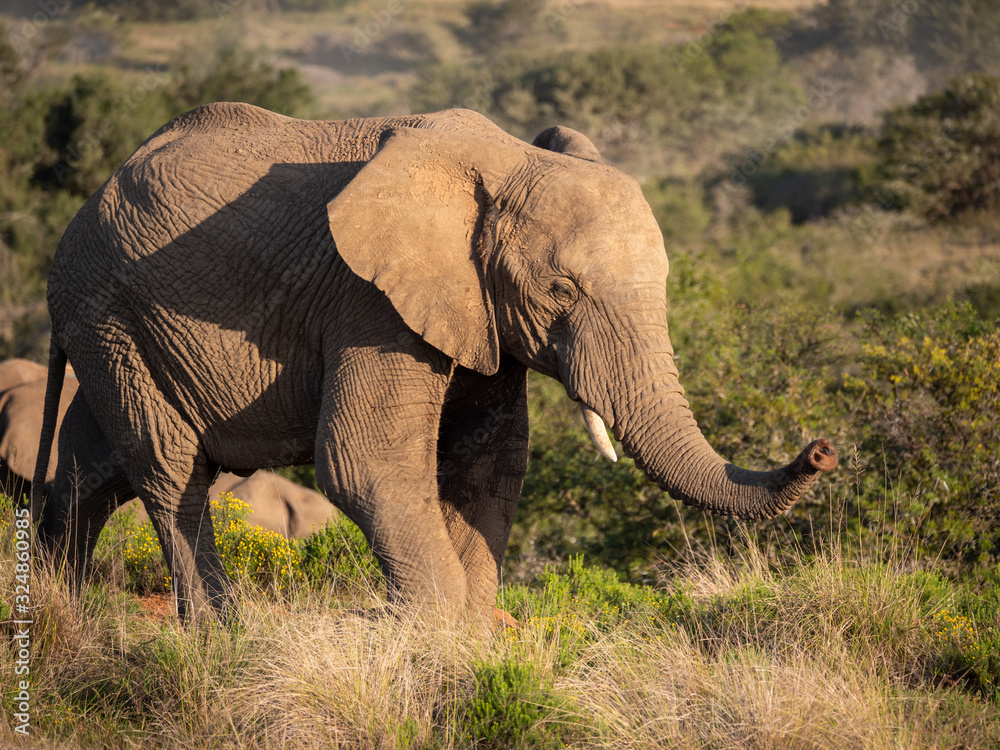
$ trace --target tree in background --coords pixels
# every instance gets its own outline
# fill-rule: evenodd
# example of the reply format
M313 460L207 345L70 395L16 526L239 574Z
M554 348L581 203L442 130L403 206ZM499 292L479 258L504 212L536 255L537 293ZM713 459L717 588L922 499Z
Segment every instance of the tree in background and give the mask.
M537 30L540 24L542 13L546 6L546 0L474 0L464 10L468 23L468 30L461 35L462 42L476 50L488 54L494 54L502 50L514 47Z
M943 83L952 77L968 73L1000 74L1000 5L993 0L926 0L911 15L910 48L924 68L936 83Z
M884 116L874 181L883 196L890 195L898 199L898 206L937 221L969 212L994 210L1000 207L1000 79L979 74L970 74L959 78L943 91L922 97L912 105L891 111Z

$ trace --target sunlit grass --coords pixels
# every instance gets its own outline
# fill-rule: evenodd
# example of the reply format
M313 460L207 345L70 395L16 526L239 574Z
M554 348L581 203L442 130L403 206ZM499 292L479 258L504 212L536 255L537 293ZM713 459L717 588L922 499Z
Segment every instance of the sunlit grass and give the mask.
M501 603L521 622L520 630L485 631L388 606L380 594L380 579L358 572L350 597L343 582L303 576L280 593L246 575L235 579L238 618L231 624L182 625L173 618L151 617L126 576L91 581L81 598L72 598L58 573L40 564L33 571L32 720L36 737L74 746L176 746L437 748L884 747L992 747L1000 738L997 591L974 592L934 573L917 571L904 556L870 564L830 552L774 564L753 541L744 541L733 558L709 553L661 567L653 586L631 585L578 559L549 569L534 583L502 590ZM0 628L9 633L12 572L11 529L0 529ZM10 696L15 675L0 669L1 694ZM359 561L371 556L357 538L351 552ZM0 745L17 740L4 725Z

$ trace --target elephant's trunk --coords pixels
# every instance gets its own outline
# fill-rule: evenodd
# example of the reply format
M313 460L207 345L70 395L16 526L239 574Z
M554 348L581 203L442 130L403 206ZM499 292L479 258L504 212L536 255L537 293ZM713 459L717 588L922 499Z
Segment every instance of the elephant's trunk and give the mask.
M639 385L610 393L608 401L615 435L622 442L624 450L647 475L672 496L691 506L723 515L755 520L773 517L793 505L822 473L834 468L838 461L836 448L826 438L812 442L788 466L770 471L751 471L737 467L723 460L708 444L697 425L678 379L670 350L667 354L640 360Z

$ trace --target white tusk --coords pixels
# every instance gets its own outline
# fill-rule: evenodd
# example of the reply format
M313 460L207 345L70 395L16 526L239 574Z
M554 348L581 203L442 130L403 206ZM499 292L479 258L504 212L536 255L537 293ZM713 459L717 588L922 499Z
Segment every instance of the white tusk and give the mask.
M601 417L587 406L581 402L581 409L586 429L601 455L612 462L617 462L617 456L611 441L608 436L607 429Z

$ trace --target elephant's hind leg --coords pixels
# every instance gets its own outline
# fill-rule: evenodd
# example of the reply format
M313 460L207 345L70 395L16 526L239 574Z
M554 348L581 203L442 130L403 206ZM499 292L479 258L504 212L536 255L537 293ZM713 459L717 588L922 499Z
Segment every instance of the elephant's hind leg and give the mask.
M53 484L41 513L40 533L47 548L61 555L65 553L67 566L77 584L81 583L100 533L111 514L120 504L135 497L118 456L102 432L82 393L78 392L68 408L59 435L59 460Z
M95 416L116 451L129 484L142 501L158 535L170 572L178 613L185 618L200 618L212 608L225 618L230 612L230 598L228 580L216 549L207 493L218 469L204 455L197 433L162 392L127 328L114 339L115 346L92 345L88 351L100 353L101 362L77 368Z

